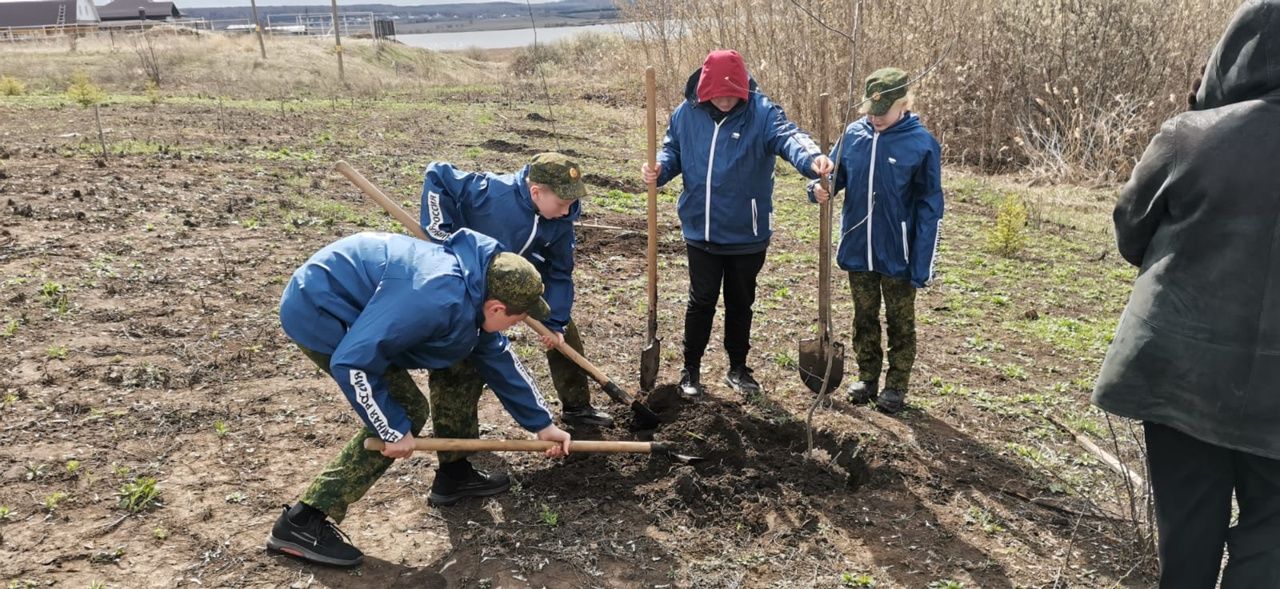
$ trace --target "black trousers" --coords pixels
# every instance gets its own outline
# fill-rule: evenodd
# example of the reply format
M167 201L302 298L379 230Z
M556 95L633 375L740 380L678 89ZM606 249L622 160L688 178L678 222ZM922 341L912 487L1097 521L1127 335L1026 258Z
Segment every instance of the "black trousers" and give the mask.
M1228 560L1222 578L1222 589L1280 587L1280 461L1209 444L1166 426L1145 421L1144 428L1156 513L1162 589L1213 589L1217 583L1224 545L1228 551ZM1239 518L1236 525L1230 526L1233 490L1239 507Z
M754 302L758 276L764 264L766 251L740 255L728 255L714 254L687 244L690 286L688 306L686 310L684 334L684 366L696 377L710 336L717 303L722 285L725 299L725 323L724 346L731 366L745 364L750 347L750 334L753 316L752 306Z

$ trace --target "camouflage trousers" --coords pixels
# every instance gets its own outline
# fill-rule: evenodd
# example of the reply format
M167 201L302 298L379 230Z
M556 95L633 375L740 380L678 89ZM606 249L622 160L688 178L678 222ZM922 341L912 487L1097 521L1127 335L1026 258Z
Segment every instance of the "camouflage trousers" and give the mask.
M881 328L879 320L882 298L887 322L889 368L883 388L907 391L916 353L915 299L916 289L906 280L893 278L874 272L849 272L849 280L855 311L853 326L853 346L857 357L859 380L878 381L882 369L884 354L881 344Z
M445 369L429 371L429 403L406 369L392 366L385 375L390 396L406 410L412 425L414 437L418 437L430 417L435 438L479 438L477 406L484 387L484 380L469 361L465 360ZM364 439L378 437L366 427L355 434L312 482L300 497L301 501L325 513L336 522L342 522L349 506L363 496L395 460L363 448ZM325 372L329 373L330 356L302 348L303 353ZM438 461L442 464L464 459L467 452L438 452Z
M576 408L590 404L590 391L587 376L574 362L555 349L546 351L550 373L555 389L563 407L568 408ZM585 355L583 342L576 324L572 320L567 324L564 334L565 341L569 346L580 354Z

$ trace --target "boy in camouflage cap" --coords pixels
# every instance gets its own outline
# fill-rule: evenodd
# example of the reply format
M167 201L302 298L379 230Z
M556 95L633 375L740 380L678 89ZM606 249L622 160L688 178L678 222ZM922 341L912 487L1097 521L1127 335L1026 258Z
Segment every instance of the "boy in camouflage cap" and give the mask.
M477 404L486 382L515 421L542 440L561 442L546 453L549 457L568 455L570 435L555 426L535 384L519 362L501 331L523 320L526 315L545 320L549 313L538 271L525 259L507 252L494 239L462 229L438 245L402 235L362 233L339 240L316 253L294 273L281 298L281 327L316 365L334 378L365 425L312 482L294 506L286 507L272 529L267 548L323 564L350 567L362 561L362 555L337 528L351 504L360 499L396 458L407 458L414 452L414 440L431 417L435 436L449 438L478 438ZM488 496L506 491L511 483L505 473L488 474L473 468L462 452L439 452L439 468L428 499L435 505L450 505L465 497ZM430 404L411 378L408 369L430 370ZM387 446L380 454L363 449L365 438L379 437Z
M580 215L579 199L586 195L580 164L564 154L547 152L535 155L529 164L516 173L503 175L462 171L445 162L432 162L426 169L422 191L421 225L430 240L441 242L457 229L468 228L492 237L509 250L523 256L536 266L544 282L551 313L543 323L555 336L543 339L553 383L562 404L562 419L565 424L611 427L614 421L609 414L592 407L586 374L554 347L562 341L582 355L584 348L578 328L570 316L574 300L573 267L576 240L572 224Z

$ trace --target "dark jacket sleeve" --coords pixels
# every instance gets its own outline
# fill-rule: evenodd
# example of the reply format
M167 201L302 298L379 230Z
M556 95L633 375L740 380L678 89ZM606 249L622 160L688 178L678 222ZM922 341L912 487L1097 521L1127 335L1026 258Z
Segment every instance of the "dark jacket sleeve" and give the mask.
M1142 265L1148 245L1168 210L1166 190L1172 179L1172 174L1177 164L1176 138L1177 130L1177 118L1166 122L1151 142L1133 171L1131 177L1122 190L1113 215L1119 253L1128 262L1136 266Z
M771 152L781 156L794 166L805 177L812 179L818 177L812 170L812 165L815 158L822 154L820 149L811 138L788 119L782 107L777 105L771 105L767 114L766 131L766 140Z
M459 228L459 211L474 199L474 195L485 189L486 179L483 174L463 172L444 162L433 162L427 167L421 194L421 225L430 240L441 243L455 230Z

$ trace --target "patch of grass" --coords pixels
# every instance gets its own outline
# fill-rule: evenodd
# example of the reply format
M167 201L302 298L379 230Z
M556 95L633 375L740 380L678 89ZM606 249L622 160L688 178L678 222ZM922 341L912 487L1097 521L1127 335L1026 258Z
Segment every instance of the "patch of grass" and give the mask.
M985 533L989 535L995 535L1004 532L1005 528L1001 524L991 512L979 507L975 506L969 508L965 516L965 521L978 527Z
M130 481L125 482L117 493L120 507L134 513L140 512L158 505L158 501L160 494L156 479L151 477L138 477Z
M13 512L11 508L5 505L0 505L0 521L5 521L9 520L13 516Z
M872 575L864 573L862 574L855 574L848 572L841 573L840 582L843 587L848 587L874 589L878 584Z
M229 427L225 422L221 420L214 421L213 427L216 435L220 438L224 438L229 432Z
M56 511L64 501L66 501L70 496L68 493L60 491L55 491L46 496L43 501L43 507L47 512L52 513Z
M0 96L21 96L27 93L26 85L20 80L14 77L5 75L7 76L0 76Z
M236 491L225 496L225 500L227 503L234 504L239 504L244 502L248 497L241 491Z
M964 589L963 583L950 579L945 579L929 582L928 589Z
M785 350L771 353L772 361L781 368L786 369L796 369L798 366L798 361L790 352Z
M0 330L0 338L11 338L16 335L21 324L19 319L6 316L4 322L4 326Z
M474 160L479 158L484 153L483 149L477 146L473 146L468 148L464 151L464 155L466 158ZM417 173L415 169L415 176Z
M1035 321L1027 322L1027 329L1030 334L1052 345L1060 350L1074 355L1096 357L1100 359L1111 342L1119 317L1094 321L1065 317L1042 317Z
M629 193L613 189L605 193L591 196L590 204L611 211L621 213L639 213L647 210L647 195Z
M542 504L539 516L540 521L544 524L550 527L556 527L559 522L559 516L557 512L551 510L546 504Z
M77 473L81 467L81 463L77 460L72 459L65 462L65 468L68 474L72 474L73 475Z
M168 530L162 527L156 527L153 531L152 536L157 540L163 541L169 537L169 534Z
M47 348L46 352L48 359L66 359L68 351L65 346L56 345L52 345Z
M25 479L28 481L32 481L43 477L45 473L46 465L35 463L27 463L25 466Z
M274 161L295 161L310 162L314 161L318 158L318 154L312 149L294 151L287 147L281 147L275 150L259 149L248 152L249 157Z
M88 584L88 589L107 589L107 585L105 581L99 580L93 580Z

